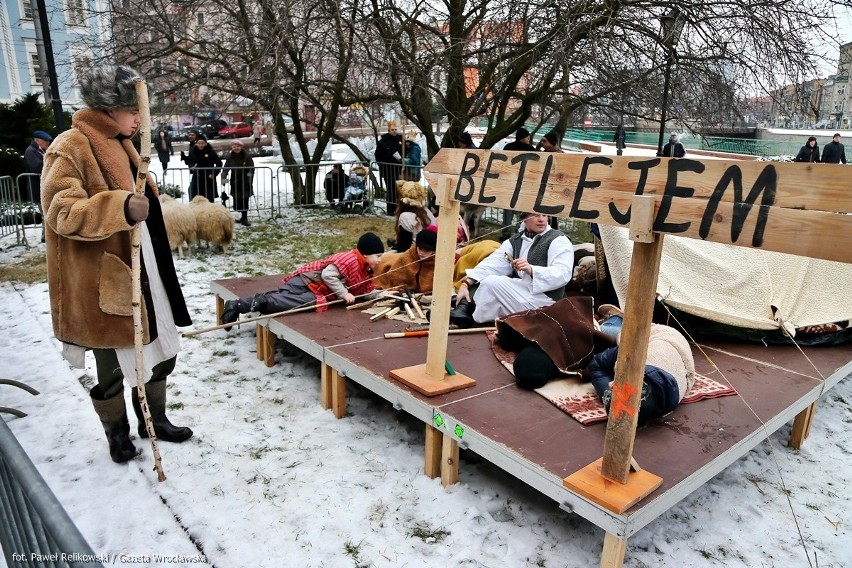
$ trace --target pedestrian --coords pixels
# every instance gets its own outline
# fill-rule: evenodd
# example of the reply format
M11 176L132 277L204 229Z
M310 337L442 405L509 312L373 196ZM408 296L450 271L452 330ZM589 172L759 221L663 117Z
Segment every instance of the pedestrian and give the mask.
M158 131L155 145L158 157L161 164L164 180L170 158L173 153L172 143L167 131L163 129Z
M85 350L93 351L98 384L88 393L108 439L110 457L117 463L126 462L139 454L128 436L130 430L123 392L123 379L136 383L135 331L131 293L131 230L141 223L143 374L155 433L160 441L183 442L192 436L192 429L174 426L166 416L166 380L175 367L180 344L176 326L189 326L191 321L174 268L154 179L148 175L144 196L133 194L140 158L130 139L139 130L139 112L134 82L142 77L127 65L95 67L81 77L79 86L81 98L88 107L74 113L71 128L58 136L45 155L42 202L45 213L46 259L54 336L63 344L63 355L74 367L85 368ZM135 389L132 398L139 424L139 437L148 437Z
M681 158L685 156L685 150L682 144L679 142L677 134L672 134L670 137L669 142L663 147L662 156L667 157Z
M345 173L341 164L334 164L329 172L326 173L323 184L325 192L326 199L330 206L335 206L335 200L342 201L348 181L348 177Z
M197 130L194 129L189 131L187 135L188 149L186 152L182 151L180 153L181 159L191 171L197 159L194 153L197 141L201 135ZM188 190L190 199L196 195L196 180L194 176L191 176L190 183Z
M623 123L619 123L614 134L613 140L615 143L617 151L617 155L619 156L623 155L623 151L626 146L625 139L626 141L626 133L624 128Z
M459 136L457 147L463 149L477 149L477 145L473 142L471 134L464 130Z
M378 139L375 152L375 159L378 164L380 175L385 187L386 197L386 209L388 215L393 215L396 208L396 183L401 174L402 154L402 136L398 132L396 121L391 120L387 124L389 130Z
M536 151L535 147L531 144L531 136L528 130L522 127L516 131L514 141L507 143L502 150L509 151L523 151L532 152ZM502 240L506 240L511 236L514 217L516 213L514 210L504 209L502 219L503 232L502 233Z
M37 130L32 133L32 142L25 150L24 155L27 173L36 174L40 176L42 173L45 152L53 140L51 135L41 130ZM30 201L37 204L40 203L40 178L32 176L28 176L27 182L25 190L20 196L22 201Z
M544 135L540 142L543 152L548 153L563 153L561 146L561 142L562 136L554 130L551 130ZM550 217L548 223L551 228L558 230L558 219L555 217Z
M254 145L256 147L260 147L261 143L261 139L264 133L264 129L263 125L260 120L259 120L254 123L253 127Z
M801 148L794 161L797 162L820 162L820 151L818 146L816 137L812 136L807 139L806 144Z
M421 177L421 172L423 163L422 158L422 151L420 146L416 141L416 135L413 131L408 133L405 142L405 156L404 160L406 165L404 178L408 181L419 181Z
M189 195L190 202L197 195L203 195L211 202L215 202L216 194L216 178L219 174L223 164L218 154L203 135L199 134L195 146L190 152L189 156L192 162L192 177Z
M822 161L826 163L839 164L837 163L847 164L844 145L840 142L841 136L839 133L835 133L832 138L832 141L825 145L822 154Z
M225 161L222 171L222 187L227 186L230 175L230 194L233 199L232 205L234 210L240 212L241 216L239 221L241 225L248 227L250 223L247 217L247 213L249 206L249 200L253 195L253 182L254 166L253 159L244 148L243 141L236 139L231 142L231 150Z
M551 130L544 135L540 142L540 144L544 152L553 153L562 153L561 144L561 136L555 130Z
M531 136L528 130L522 127L516 131L514 141L510 142L503 147L504 151L536 151L535 147L531 143Z

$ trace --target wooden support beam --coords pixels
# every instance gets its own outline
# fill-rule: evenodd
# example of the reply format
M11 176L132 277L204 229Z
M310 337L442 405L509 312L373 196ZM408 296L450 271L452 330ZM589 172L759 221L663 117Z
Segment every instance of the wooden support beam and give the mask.
M333 370L330 366L323 362L320 369L320 379L321 383L320 400L321 407L325 410L332 409L332 401L331 374Z
M258 325L257 328L262 331L260 332L263 339L263 361L267 367L272 367L275 363L275 343L278 338L270 331L268 325Z
M434 396L475 385L475 380L460 373L449 375L445 369L449 323L453 290L453 275L457 222L461 203L446 198L449 192L449 180L444 179L444 190L436 193L439 197L440 211L438 221L438 234L429 332L426 363L398 369L390 370L390 377L401 382L427 396Z
M457 442L450 436L443 436L441 456L441 483L445 487L458 483L459 477L459 466L460 450Z
M812 422L816 407L816 401L801 412L795 417L789 443L789 447L799 450L809 435Z
M335 417L339 419L345 417L346 413L346 380L336 369L331 369L330 376L330 382L332 398L332 410Z
M256 356L258 360L263 361L265 360L265 351L264 337L260 326L256 326L255 330L256 348Z
M664 235L659 235L652 243L634 243L629 282L624 309L624 318L620 340L603 454L602 475L614 481L626 484L629 471L636 430L652 316L654 306Z
M622 568L626 551L627 541L611 533L607 532L605 536L600 565L601 568Z
M442 444L443 432L439 429L434 427L429 424L425 424L425 448L424 471L425 475L431 479L441 476L442 448Z
M216 323L220 322L222 314L224 310L224 300L219 296L215 296L215 314L216 320L215 318Z

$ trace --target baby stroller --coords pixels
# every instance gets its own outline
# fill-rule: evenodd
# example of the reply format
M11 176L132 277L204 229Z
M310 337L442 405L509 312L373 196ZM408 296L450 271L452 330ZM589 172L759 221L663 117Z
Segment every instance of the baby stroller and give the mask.
M343 198L336 206L339 212L350 211L354 213L364 213L371 207L372 203L367 197L366 192L366 184L368 173L367 168L361 165L356 165L350 170L348 183L344 192Z

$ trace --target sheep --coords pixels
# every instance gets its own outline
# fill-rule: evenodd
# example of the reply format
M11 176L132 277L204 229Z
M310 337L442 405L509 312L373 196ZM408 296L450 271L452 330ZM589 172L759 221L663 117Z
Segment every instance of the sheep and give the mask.
M188 255L191 255L191 247L196 243L197 235L197 224L194 212L186 205L165 194L160 194L159 199L169 243L172 250L177 249L179 258L183 260L183 242L187 244Z
M221 247L224 254L227 254L227 249L232 239L235 221L225 206L217 203L211 203L202 195L198 195L191 200L190 207L195 214L197 225L197 236L199 240L203 240Z

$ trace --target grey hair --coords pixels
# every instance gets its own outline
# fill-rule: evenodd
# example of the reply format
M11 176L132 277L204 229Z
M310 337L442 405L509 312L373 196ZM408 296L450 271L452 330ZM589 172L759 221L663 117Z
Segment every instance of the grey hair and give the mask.
M137 109L138 105L134 81L143 78L136 70L124 65L105 65L88 71L82 78L80 84L81 97L89 108L107 110L111 109L126 108Z

